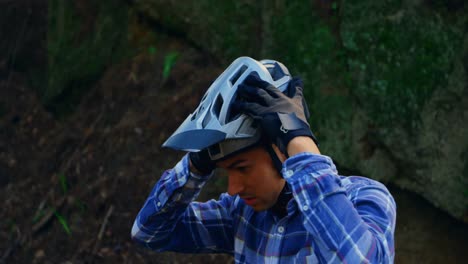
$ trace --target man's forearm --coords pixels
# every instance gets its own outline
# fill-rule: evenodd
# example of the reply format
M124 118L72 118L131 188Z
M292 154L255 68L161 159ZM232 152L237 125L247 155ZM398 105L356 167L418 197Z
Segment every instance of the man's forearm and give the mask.
M178 216L185 212L186 207L196 198L202 187L208 178L197 177L190 174L188 167L188 158L184 157L173 169L165 172L153 189L146 201L143 207L137 216L134 226L132 230L132 235L134 239L155 249L167 242L162 238L169 237L176 223L175 220L179 218Z
M387 263L392 262L394 254L393 241L393 235L395 223L395 207L393 199L384 186L377 182L360 177L340 178L330 158L325 156L310 154L309 148L303 148L303 144L296 148L302 153L294 155L285 162L285 168L284 172L285 178L290 185L295 199L305 219L304 226L314 238L323 257L330 260L335 259L361 261L367 260L373 263Z
M298 136L300 137L296 137L290 141L287 147L287 151L289 156L293 156L298 153L307 152L315 154L320 154L320 152L317 146L313 140L309 137L303 136Z

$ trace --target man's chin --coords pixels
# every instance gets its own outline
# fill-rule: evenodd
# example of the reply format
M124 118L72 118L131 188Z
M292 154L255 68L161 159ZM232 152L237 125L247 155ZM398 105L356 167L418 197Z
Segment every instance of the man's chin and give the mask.
M274 203L270 204L271 203L266 203L263 201L255 197L256 198L242 198L242 199L247 206L251 207L254 211L259 212L267 210L273 207L274 205Z
M261 212L267 210L265 208L261 208L250 206L255 212Z
M256 204L252 205L247 205L251 207L254 211L259 212L265 211L271 208L273 206L269 206L262 204Z

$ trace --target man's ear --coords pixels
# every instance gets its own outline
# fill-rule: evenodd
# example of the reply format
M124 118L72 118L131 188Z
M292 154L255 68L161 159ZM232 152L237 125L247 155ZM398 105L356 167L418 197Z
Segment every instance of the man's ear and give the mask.
M280 151L278 147L274 144L272 144L272 147L281 163L284 163L287 158L285 154Z

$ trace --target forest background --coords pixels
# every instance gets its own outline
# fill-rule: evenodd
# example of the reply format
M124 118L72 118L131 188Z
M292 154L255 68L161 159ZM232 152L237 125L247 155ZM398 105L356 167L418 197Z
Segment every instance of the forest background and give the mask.
M311 115L309 122L319 139L322 153L331 156L342 175L363 175L386 183L397 201L396 263L459 263L468 256L468 20L468 7L463 0L305 1L258 1L86 0L1 0L0 5L0 197L3 205L0 214L0 263L221 263L233 261L229 256L157 253L135 246L129 238L134 218L152 187L164 170L172 167L183 153L161 148L161 144L194 108L209 85L238 56L275 59L283 62L293 74L303 77ZM216 198L225 189L226 181L222 175L216 175L198 199Z

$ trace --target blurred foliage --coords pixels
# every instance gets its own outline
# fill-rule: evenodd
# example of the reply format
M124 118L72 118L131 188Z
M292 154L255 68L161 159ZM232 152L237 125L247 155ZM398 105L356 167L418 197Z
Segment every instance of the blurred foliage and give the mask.
M129 54L127 42L128 9L123 1L114 1L106 0L93 2L89 1L72 1L48 0L48 21L47 50L48 61L47 70L47 83L37 89L45 105L57 115L61 115L72 110L92 84L97 81L107 66L114 64Z

